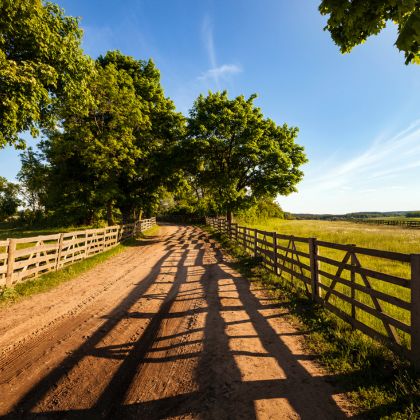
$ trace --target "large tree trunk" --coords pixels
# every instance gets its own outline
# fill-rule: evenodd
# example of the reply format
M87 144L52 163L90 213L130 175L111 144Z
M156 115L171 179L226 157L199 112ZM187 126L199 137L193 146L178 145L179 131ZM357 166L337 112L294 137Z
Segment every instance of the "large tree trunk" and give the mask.
M231 210L227 210L226 215L227 223L230 225L232 222L232 212Z
M110 199L107 203L107 220L108 226L112 226L114 225L113 214L113 209L112 202Z
M120 207L120 209L122 216L122 225L127 224L131 222L132 211L131 207Z

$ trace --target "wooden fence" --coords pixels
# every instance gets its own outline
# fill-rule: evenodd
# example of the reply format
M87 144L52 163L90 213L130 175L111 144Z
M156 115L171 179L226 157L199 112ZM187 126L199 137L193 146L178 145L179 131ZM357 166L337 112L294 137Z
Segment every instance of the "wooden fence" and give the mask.
M293 285L300 288L315 301L322 304L336 315L367 335L410 359L418 370L420 367L420 254L406 254L359 247L353 244L347 245L327 242L312 238L297 237L240 226L235 223L228 224L225 219L206 218L206 223L236 242L250 254L261 259L263 266L284 279L291 281Z
M359 223L382 225L397 226L405 228L410 228L419 229L420 227L420 220L415 220L393 219L388 219L390 220L384 219L348 219L348 221Z
M25 238L0 240L0 287L9 287L19 282L34 278L51 271L56 271L64 267L110 249L122 241L150 228L156 224L156 218L142 220L131 224L111 226L105 228L84 230Z

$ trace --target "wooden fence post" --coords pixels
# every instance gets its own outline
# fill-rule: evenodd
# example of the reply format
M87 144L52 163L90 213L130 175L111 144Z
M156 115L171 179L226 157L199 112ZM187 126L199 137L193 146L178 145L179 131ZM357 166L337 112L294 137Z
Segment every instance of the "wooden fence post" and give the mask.
M274 254L273 261L273 266L274 272L277 276L278 273L277 260L278 259L277 254L277 232L273 232L273 256Z
M319 283L318 260L318 247L316 238L309 238L309 247L310 261L311 279L311 283L312 301L320 301L319 288Z
M352 320L356 320L356 310L355 303L354 303L356 299L355 292L356 294L355 285L355 281L356 277L355 266L357 265L356 260L357 262L356 257L354 251L352 251L350 264L351 262L351 298L352 302L351 305L351 316ZM350 245L352 248L356 247L355 243ZM354 328L354 324L352 324L353 329Z
M6 287L11 287L12 285L12 281L14 268L14 264L16 245L16 240L14 239L8 239L9 243L8 244L8 255L7 262L6 283Z
M254 257L257 257L258 253L257 243L258 231L259 230L255 229L254 244Z
M109 229L105 227L106 228L103 228L102 242L101 251L99 252L103 252L106 248L106 241L107 229Z
M85 233L85 249L84 258L87 258L88 256L88 254L90 246L88 248L88 230L86 230Z
M420 254L412 254L410 258L411 262L411 336L411 360L414 367L417 371L420 371Z
M59 268L59 266L61 258L62 251L64 238L64 233L60 233L59 241L58 246L57 257L55 266L55 270L56 272Z

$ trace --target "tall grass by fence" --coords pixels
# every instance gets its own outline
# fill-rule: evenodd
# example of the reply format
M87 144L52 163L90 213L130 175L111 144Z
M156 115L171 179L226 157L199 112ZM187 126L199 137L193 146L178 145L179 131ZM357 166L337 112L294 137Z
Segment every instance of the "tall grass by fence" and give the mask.
M416 368L420 370L420 254L407 254L360 247L354 244L341 244L322 241L315 238L298 237L241 226L235 223L228 224L226 219L206 218L206 223L236 242L252 255L261 258L262 264L277 275L299 287L315 301L320 303L339 317L367 335L410 359Z
M34 278L51 271L55 271L81 260L105 251L115 246L122 241L150 228L156 224L156 218L142 220L131 224L111 226L105 228L84 230L25 238L0 240L0 287L10 287L17 283Z

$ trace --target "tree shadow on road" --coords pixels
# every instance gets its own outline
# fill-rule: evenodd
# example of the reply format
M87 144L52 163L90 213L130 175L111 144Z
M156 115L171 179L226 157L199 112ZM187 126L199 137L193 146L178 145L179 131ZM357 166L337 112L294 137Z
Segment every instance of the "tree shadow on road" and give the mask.
M287 304L279 304L267 297L259 300L250 289L250 283L241 277L214 244L197 228L178 227L174 234L165 239L166 252L153 267L148 275L108 314L100 328L58 366L42 378L19 402L7 418L120 418L157 419L180 416L192 418L227 419L258 419L258 413L276 418L284 418L293 414L303 419L345 418L347 414L336 404L334 394L350 391L331 386L329 382L337 382L338 377L309 372L306 362L313 358L291 348L290 340L304 333L291 329L279 333L278 326L287 313ZM78 363L87 356L102 359L111 359L119 361L118 367L92 406L86 409L39 410L37 406ZM188 359L197 360L193 374L197 386L188 392L183 391L173 395L166 395L146 401L126 402L128 392L133 386L142 388L142 381L137 382L142 364L155 364L180 363ZM100 342L109 335L120 321L127 318L149 320L148 324L138 339L129 342L99 347ZM166 295L146 293L164 268L172 268L175 274ZM137 301L145 297L160 302L157 312L140 312L132 309ZM185 330L166 330L163 325L178 319ZM190 306L182 311L174 310L175 301ZM193 288L185 292L181 286L192 283ZM192 347L194 351L175 352ZM156 377L156 381L163 381L170 378ZM183 373L175 369L178 375Z

